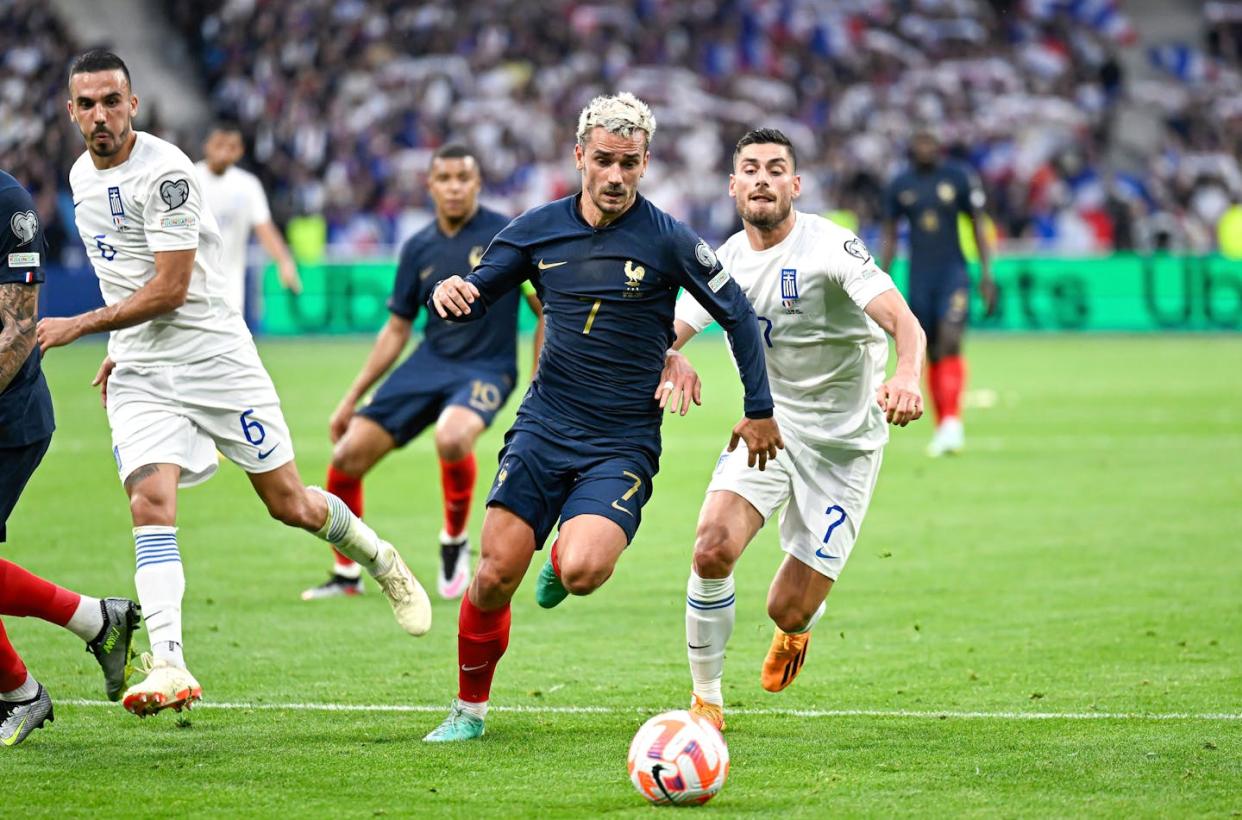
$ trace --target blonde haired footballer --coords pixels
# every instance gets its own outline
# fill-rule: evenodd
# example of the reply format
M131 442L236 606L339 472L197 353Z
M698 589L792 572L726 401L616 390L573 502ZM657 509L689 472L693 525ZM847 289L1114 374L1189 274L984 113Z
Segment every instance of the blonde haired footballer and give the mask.
M745 227L716 252L753 305L765 339L767 369L778 423L786 446L764 472L749 469L745 447L721 454L700 514L687 593L686 634L693 684L692 709L723 728L723 655L735 621L733 566L768 518L783 507L779 522L781 547L787 554L770 587L767 606L776 631L760 677L765 690L776 692L791 684L805 661L811 631L824 611L825 598L849 558L875 487L889 423L903 426L923 414L919 383L925 339L918 323L886 272L881 270L854 234L823 218L792 209L800 188L792 144L779 130L761 128L739 140L729 187ZM676 307L676 351L712 320L695 300L683 294ZM698 392L697 377L680 367L673 402L685 408ZM885 380L888 346L882 328L895 338L898 362L893 376Z
M219 267L220 235L214 218L203 203L200 182L188 157L174 145L131 127L138 105L125 64L115 55L98 49L78 57L70 70L68 111L81 131L88 149L70 170L76 221L107 306L78 316L41 320L37 332L42 351L69 343L86 334L110 330L108 352L95 381L102 386L119 474L128 495L136 550L135 582L153 650L146 677L124 693L124 708L140 716L186 706L201 697L202 689L186 666L182 649L181 609L185 586L176 525L177 489L206 481L217 469L217 449L245 471L273 518L314 533L371 570L390 601L399 624L413 636L427 632L431 616L429 599L394 548L349 511L339 498L301 483L278 397L241 317L228 300L229 286Z

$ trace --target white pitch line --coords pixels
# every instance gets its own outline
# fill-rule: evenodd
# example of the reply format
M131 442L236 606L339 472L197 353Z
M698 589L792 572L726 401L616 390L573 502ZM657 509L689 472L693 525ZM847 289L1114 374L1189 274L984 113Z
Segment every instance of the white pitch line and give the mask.
M1146 721L1242 721L1242 713L1206 713L1078 712L962 711L945 710L937 711L858 709L820 710L810 709L727 709L729 715L782 716L808 718L864 717L930 720L945 719L994 720L1123 720ZM204 702L194 705L194 709L209 709L267 711L377 712L384 713L436 713L445 711L445 705L413 704L270 703ZM536 714L645 714L654 711L649 707L495 705L489 711ZM120 708L117 703L84 699L65 699L58 702L74 706Z

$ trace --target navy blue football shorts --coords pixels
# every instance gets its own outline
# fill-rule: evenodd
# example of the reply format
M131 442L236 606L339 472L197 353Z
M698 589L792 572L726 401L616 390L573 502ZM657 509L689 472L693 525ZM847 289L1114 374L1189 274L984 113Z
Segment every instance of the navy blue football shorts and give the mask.
M929 346L933 348L940 329L946 326L964 328L969 316L970 279L964 268L954 267L942 272L911 274L908 303L927 336Z
M393 437L398 447L402 447L435 421L447 405L461 406L477 413L488 427L513 391L516 375L513 371L473 366L469 363L454 362L430 356L421 356L416 352L391 373L366 406L358 410L358 414L373 420Z
M507 434L499 458L499 468L487 500L488 507L495 505L509 509L533 528L537 550L541 548L554 526L582 514L600 515L613 521L625 532L627 544L631 542L641 522L641 509L652 495L652 479L658 469L658 440L650 450L636 445L633 440L555 436L540 424L520 418Z
M51 436L32 443L16 447L0 448L0 544L6 540L6 523L26 485L41 461L51 443Z

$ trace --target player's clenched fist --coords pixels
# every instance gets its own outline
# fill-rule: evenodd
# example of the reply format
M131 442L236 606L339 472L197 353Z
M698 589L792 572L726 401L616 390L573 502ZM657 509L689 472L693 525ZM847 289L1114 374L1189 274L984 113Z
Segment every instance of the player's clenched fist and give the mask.
M758 466L758 470L765 471L767 460L777 458L777 451L785 448L775 417L764 419L743 418L733 429L728 451L732 453L740 440L745 441L748 449L748 466L753 467Z
M918 385L917 379L898 374L883 383L877 391L877 402L885 414L887 421L894 425L903 427L922 416L923 412L923 400Z
M37 337L40 347L41 353L46 353L49 349L69 344L79 338L81 334L75 318L60 318L48 317L40 320L37 326Z
M470 305L479 297L479 291L473 284L466 282L460 275L454 275L438 283L432 295L432 301L440 317L445 319L450 315L457 317L469 314L471 310Z

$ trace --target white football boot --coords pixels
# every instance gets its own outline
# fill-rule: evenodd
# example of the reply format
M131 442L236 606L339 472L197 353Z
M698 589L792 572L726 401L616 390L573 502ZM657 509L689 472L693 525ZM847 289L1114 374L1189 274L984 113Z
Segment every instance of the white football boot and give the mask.
M147 673L145 679L132 686L125 692L122 702L126 710L140 717L145 717L169 708L179 711L190 708L192 703L202 698L202 688L189 671L160 659L155 659L144 653L139 671Z
M440 535L440 570L437 576L437 592L442 599L460 599L465 592L471 580L470 557L470 547L468 537L464 534L455 539L448 536L442 531Z
M432 609L427 593L392 545L380 540L380 555L391 554L391 565L387 571L373 576L392 608L398 624L409 634L416 637L427 633L431 627Z
M960 454L965 446L964 428L960 419L956 417L945 417L937 428L932 440L927 449L928 455L934 458L944 455Z

